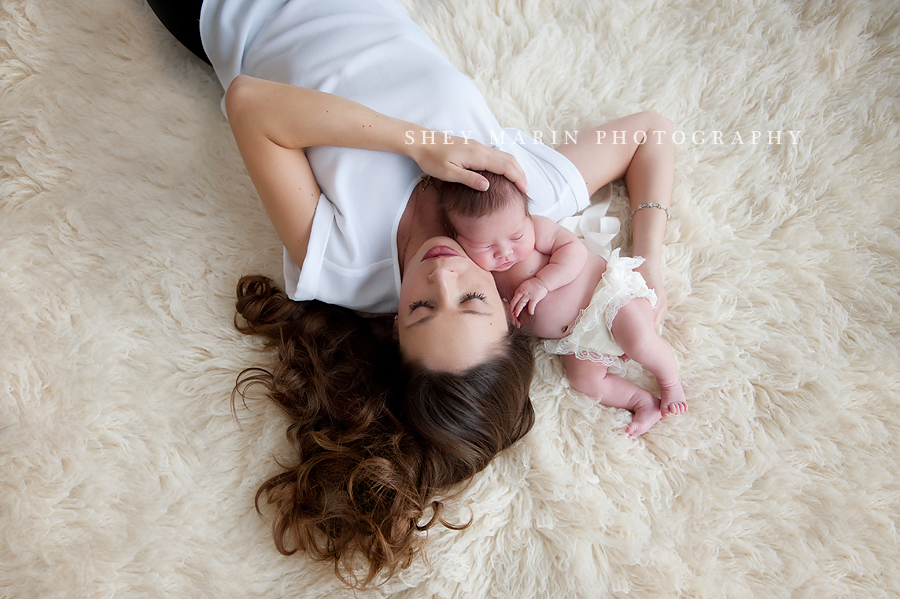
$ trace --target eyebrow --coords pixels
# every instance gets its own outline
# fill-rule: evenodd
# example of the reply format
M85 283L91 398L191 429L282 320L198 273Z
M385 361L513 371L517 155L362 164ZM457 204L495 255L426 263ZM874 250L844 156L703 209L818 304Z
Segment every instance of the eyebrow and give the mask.
M432 314L407 325L406 329L409 329L423 324L433 319L436 316ZM493 312L485 312L474 310L466 309L468 310L461 310L460 313L465 314L469 314L488 317L493 315Z

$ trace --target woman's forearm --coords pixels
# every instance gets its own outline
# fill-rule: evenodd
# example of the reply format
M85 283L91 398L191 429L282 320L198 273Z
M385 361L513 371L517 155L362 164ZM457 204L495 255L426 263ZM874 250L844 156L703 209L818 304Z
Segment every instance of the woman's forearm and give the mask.
M579 134L575 143L565 143L556 149L572 162L583 176L590 195L613 180L624 178L628 189L632 211L642 204L655 203L668 207L671 201L674 167L673 124L666 118L651 112L643 112L614 120ZM632 225L634 255L639 255L658 266L665 229L666 213L658 209L643 209L634 214Z
M653 115L655 130L663 131L665 135L648 141L640 146L625 176L630 198L631 210L635 211L632 217L632 245L633 255L642 257L646 260L637 270L657 295L657 302L654 312L655 325L660 326L668 311L668 303L661 271L661 254L668 217L667 211L657 207L640 207L650 204L657 204L668 208L671 204L674 173L674 145L671 140L673 127L667 119Z
M557 150L571 161L583 176L590 195L613 180L624 178L627 185L632 211L644 204L654 203L670 207L674 174L674 144L672 140L674 125L666 118L651 112L643 112L611 121L579 135L576 141L559 146ZM644 257L645 262L638 270L644 277L649 286L655 289L659 300L655 311L657 324L661 323L668 308L660 270L662 247L666 225L666 212L658 208L645 208L635 212L632 221L632 255Z
M633 246L632 251L633 255L643 257L650 265L659 268L661 259L661 253L666 226L667 214L661 209L648 208L638 211L632 218Z
M236 139L263 138L285 149L300 149L316 146L330 146L389 152L412 158L428 174L445 181L460 182L477 189L487 189L487 179L472 171L485 170L505 176L517 184L523 192L528 192L525 174L512 155L483 145L476 141L457 137L448 138L417 124L382 114L349 99L319 91L240 75L230 85L225 98L226 111Z
M651 113L645 113L644 118L649 121L644 131L646 142L639 146L625 174L625 180L629 193L631 210L637 210L632 217L633 255L645 258L649 265L659 269L661 253L668 215L666 211L657 207L640 207L655 203L668 208L671 204L674 173L674 145L672 141L673 126L666 119Z
M315 146L332 146L391 152L409 156L408 131L414 131L414 138L421 139L424 128L409 122L384 115L346 98L315 90L240 75L232 82L226 94L225 105L232 127L249 127L280 146L290 149L299 149Z

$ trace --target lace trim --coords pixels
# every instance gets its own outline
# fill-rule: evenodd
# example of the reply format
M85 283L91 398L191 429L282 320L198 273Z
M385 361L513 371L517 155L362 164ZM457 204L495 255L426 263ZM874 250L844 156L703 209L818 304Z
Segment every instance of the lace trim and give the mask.
M619 311L632 300L640 297L644 297L643 295L639 296L633 292L627 292L616 300L608 305L605 314L605 322L607 329L612 337L612 325Z
M621 374L625 373L623 360L617 356L596 352L592 350L580 348L577 344L573 343L567 338L556 340L543 340L544 349L550 353L558 355L566 355L570 354L575 355L576 359L594 362L605 366L614 374Z
M633 270L645 261L640 257L620 257L620 251L617 247L609 257L606 270L588 307L581 310L568 336L560 339L543 340L543 347L548 352L561 355L572 354L581 360L587 360L624 372L624 363L618 355L604 353L598 350L617 348L612 332L612 324L621 309L631 301L638 298L647 298L654 307L657 301L655 291L648 288L642 277ZM600 340L589 332L605 326L605 332L608 336L608 341L601 341L600 346L610 345L614 347L598 347L592 350L589 339Z

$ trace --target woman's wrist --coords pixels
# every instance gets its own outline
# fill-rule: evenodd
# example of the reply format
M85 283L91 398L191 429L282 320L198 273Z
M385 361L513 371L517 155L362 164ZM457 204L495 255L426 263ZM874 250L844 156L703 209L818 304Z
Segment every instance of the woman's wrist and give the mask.
M654 265L658 268L661 262L661 251L667 223L667 213L657 209L646 209L636 212L632 220L633 255L643 257L648 265Z
M402 122L397 135L391 136L394 146L391 151L398 154L408 157L420 164L423 159L424 153L427 149L427 142L436 138L435 132L415 124L407 122Z
M652 271L660 272L661 266L661 261L658 255L654 256L645 256L641 254L635 252L635 256L643 258L644 260L639 269L647 272Z

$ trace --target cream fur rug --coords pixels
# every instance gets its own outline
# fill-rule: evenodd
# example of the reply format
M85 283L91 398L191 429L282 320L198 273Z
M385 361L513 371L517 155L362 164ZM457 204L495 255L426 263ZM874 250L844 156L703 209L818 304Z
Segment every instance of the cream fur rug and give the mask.
M680 361L692 411L659 424L638 441L619 434L630 416L563 388L559 362L541 353L533 389L538 418L534 431L477 477L457 512L476 521L465 531L434 530L426 558L364 597L886 598L900 595L900 355L900 218L900 19L895 2L680 1L663 10L655 2L604 0L573 2L408 0L413 15L459 68L476 80L504 125L545 132L578 130L633 111L654 110L669 116L686 136L677 153L676 193L665 253L670 311L663 333ZM211 70L174 42L142 0L0 0L0 598L76 597L349 597L328 569L279 555L253 506L254 492L283 450L283 422L270 405L254 400L233 419L229 397L236 374L244 367L271 363L258 340L239 335L232 327L235 281L244 273L280 274L280 246L254 193L218 104L222 92ZM613 211L625 215L621 188ZM780 143L769 143L769 131L782 131ZM634 380L652 383L634 368Z

